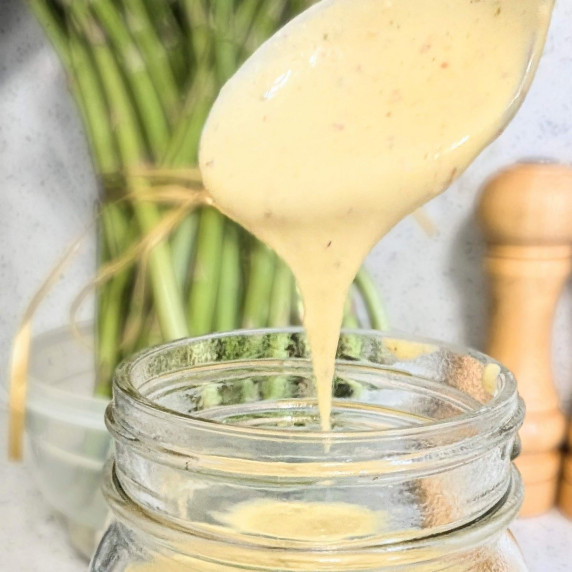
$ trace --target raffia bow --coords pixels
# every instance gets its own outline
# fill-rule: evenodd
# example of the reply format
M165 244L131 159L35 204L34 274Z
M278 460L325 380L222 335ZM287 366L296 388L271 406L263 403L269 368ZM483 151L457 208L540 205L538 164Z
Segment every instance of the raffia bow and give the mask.
M213 201L204 188L198 169L167 170L142 168L130 171L127 175L115 175L105 179L106 186L110 189L114 204L130 201L142 203L147 202L176 207L165 215L159 224L129 248L118 258L107 263L100 268L97 274L80 292L71 305L71 320L72 328L80 337L76 317L82 304L90 293L137 260L141 262L136 284L143 289L145 282L142 278L150 254L155 246L166 239L186 216L193 210L201 206L214 206ZM61 258L54 265L26 308L13 342L11 357L9 405L8 454L11 460L21 460L23 452L23 437L25 428L27 385L33 319L38 309L63 272L77 255L101 214L101 209L83 233L68 246ZM128 179L130 193L119 193Z

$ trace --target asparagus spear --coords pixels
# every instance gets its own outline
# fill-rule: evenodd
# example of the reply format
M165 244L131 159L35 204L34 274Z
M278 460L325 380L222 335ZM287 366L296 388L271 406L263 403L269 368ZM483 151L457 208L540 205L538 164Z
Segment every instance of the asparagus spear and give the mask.
M241 285L242 279L238 232L237 226L232 221L226 221L225 226L220 265L221 267L216 307L215 326L215 331L230 331L236 329L239 324Z
M176 120L180 105L180 96L177 82L167 50L161 41L150 19L150 15L145 4L144 0L124 0L123 3L128 29L135 42L148 69L150 78L165 113L168 122L172 125Z
M352 288L348 296L344 310L343 323L343 327L350 329L355 329L359 327L359 321L356 315L355 309L352 298L354 293Z
M276 259L276 255L265 245L257 241L251 250L251 266L247 284L246 296L244 301L243 322L242 324L244 328L256 328L267 324L272 285Z
M179 2L172 3L162 0L145 0L145 4L149 14L151 21L156 28L157 36L167 52L174 76L177 82L178 89L185 89L190 71L189 66L190 53L186 42L185 31L174 11L179 5Z
M92 0L90 6L97 22L110 41L114 49L114 54L128 82L129 87L133 93L133 108L138 112L153 158L160 158L168 146L170 130L166 115L161 103L157 90L151 79L142 56L126 28L124 19L113 3L109 0ZM81 18L87 23L89 18L89 12L85 11ZM81 1L73 4L81 5Z
M187 288L187 282L192 260L198 227L198 218L195 213L190 213L176 230L172 239L171 244L175 276L181 292L185 292Z
M77 82L78 97L81 101L87 124L90 128L89 137L101 173L111 173L117 170L117 157L113 137L108 123L99 119L107 114L107 108L94 66L87 49L75 30L69 26L69 63ZM124 315L122 310L129 279L129 272L126 268L112 282L101 286L98 291L98 313L96 344L97 379L95 389L95 395L109 395L111 375L118 361L121 328ZM119 206L109 203L102 207L101 217L104 247L101 253L108 252L110 258L118 257L128 246L128 225ZM107 258L101 257L101 263L105 262Z
M268 326L273 327L279 327L289 325L291 321L292 307L292 299L291 292L293 288L294 279L290 270L282 260L277 258L276 263L276 267L269 304Z
M147 194L148 185L144 179L129 175L129 170L150 160L168 167L195 165L201 129L220 86L234 71L238 64L282 23L309 2L305 0L227 0L178 0L171 2L151 0L125 0L122 10L111 0L63 0L64 12L51 0L30 0L30 5L56 49L70 77L70 86L81 111L99 172L105 175L125 171L130 194ZM188 332L184 314L203 331L235 327L241 321L252 326L285 324L302 312L291 274L273 253L252 240L246 241L247 275L237 254L238 242L243 242L247 233L211 210L190 216L167 242L154 247L148 264L153 295L141 299L128 274L116 277L100 290L100 344L97 349L106 364L120 358L119 351L114 356L104 348L121 347L117 336L127 336L127 353L134 344L130 331L141 330L136 345L183 336ZM132 207L108 204L102 216L103 262L120 255L130 241L124 237L134 228L129 221L131 208L141 233L148 233L160 222L164 211L151 203L134 200ZM357 280L358 293L364 299L373 327L384 327L384 311L370 278L360 275ZM194 268L201 268L209 276L210 285L187 284L186 268L194 258ZM143 308L150 314L143 325L140 319L126 323L122 298L131 297L131 314ZM237 285L241 275L248 277L243 293ZM354 312L346 312L346 324L355 325ZM182 291L188 286L191 292L183 298ZM60 18L66 12L70 26ZM190 302L186 312L184 308L187 298ZM158 323L162 333L158 339Z
M224 220L221 214L210 207L201 212L198 235L196 257L191 285L188 312L188 327L192 335L201 335L211 332L213 328L217 297L217 291L220 275L220 259L222 251Z
M104 36L97 23L82 2L73 2L69 5L76 24L90 42L95 63L105 91L111 115L114 119L115 133L120 156L124 165L128 168L139 165L145 161L146 151L140 127L120 70L108 44L102 40ZM174 339L186 336L188 332L185 321L181 297L174 274L169 246L164 241L153 248L149 255L149 267L159 319L166 339ZM158 225L161 216L157 207L151 203L134 201L134 210L136 218L143 233L149 233ZM148 188L147 182L136 177L128 177L129 190L135 194Z
M389 329L389 321L386 313L385 308L377 287L373 280L365 268L361 268L356 277L355 283L364 300L370 321L370 324L373 329L385 331Z

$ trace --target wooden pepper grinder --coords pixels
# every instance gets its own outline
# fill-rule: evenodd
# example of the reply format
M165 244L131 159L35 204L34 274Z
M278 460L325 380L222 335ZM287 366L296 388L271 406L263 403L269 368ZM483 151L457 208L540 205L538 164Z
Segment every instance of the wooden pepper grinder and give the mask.
M572 167L554 164L519 164L500 173L487 184L480 199L478 214L488 245L485 267L489 276L492 300L487 349L487 353L502 362L515 374L520 394L525 402L527 410L521 433L522 452L516 463L523 477L525 488L525 498L521 515L528 516L542 513L555 505L561 457L560 449L566 431L565 422L553 381L551 362L551 333L556 305L572 266Z

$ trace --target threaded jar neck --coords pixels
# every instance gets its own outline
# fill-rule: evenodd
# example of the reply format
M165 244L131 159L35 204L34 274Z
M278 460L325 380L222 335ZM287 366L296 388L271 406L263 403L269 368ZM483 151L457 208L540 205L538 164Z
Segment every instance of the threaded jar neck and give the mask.
M390 548L405 542L429 542L429 537L467 528L491 513L506 515L498 523L514 516L520 503L519 483L511 465L517 431L524 416L512 374L483 354L432 341L368 332L343 332L338 349L331 434L321 433L306 339L301 329L290 330L237 332L181 341L145 351L119 367L114 383L114 398L107 411L107 423L116 443L114 483L107 493L119 511L131 504L149 519L199 539L249 546L253 551L265 548L311 551L334 548L338 551ZM309 539L283 535L262 535L250 530L237 530L232 514L248 503L270 502L344 503L376 514L374 529L328 542L327 538Z

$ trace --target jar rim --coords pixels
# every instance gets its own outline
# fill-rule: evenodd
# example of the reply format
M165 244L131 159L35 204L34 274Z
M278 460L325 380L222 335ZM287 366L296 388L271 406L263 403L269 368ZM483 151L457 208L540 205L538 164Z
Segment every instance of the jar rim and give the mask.
M491 430L499 430L504 433L516 430L522 422L523 412L523 401L518 397L516 381L512 373L499 362L480 352L457 345L419 336L404 334L398 331L383 332L372 330L343 329L341 335L363 338L388 339L430 346L453 355L469 357L483 366L493 364L498 366L498 389L486 403L481 403L479 407L449 418L431 420L421 425L383 429L341 430L331 433L314 430L301 431L285 428L256 427L230 424L171 409L149 398L136 388L132 379L134 375L141 375L149 361L160 357L166 352L200 343L237 337L252 338L256 336L279 335L305 335L302 327L271 329L241 330L211 334L193 338L183 338L170 343L143 350L120 364L114 375L114 399L119 393L141 412L154 416L169 416L182 426L214 432L221 436L247 436L252 438L306 442L313 441L325 443L338 442L385 442L406 437L427 438L449 432L459 433L474 427L487 427ZM413 360L403 360L386 369L396 373L407 373L404 368ZM225 366L244 364L250 361L269 363L273 360L240 360L225 362ZM371 362L353 360L347 363L354 369L363 365L372 366ZM224 369L223 364L212 362L208 367ZM110 424L111 405L108 409L108 428ZM336 359L337 368L344 361Z
M195 483L214 482L217 490L241 491L234 501L273 498L280 489L283 498L291 498L292 490L321 502L351 490L360 503L376 502L383 491L416 489L419 483L432 483L455 508L425 526L417 509L402 511L402 497L389 495L383 510L403 516L383 526L383 543L403 536L404 532L429 536L472 522L497 504L509 487L511 451L524 413L513 376L493 360L476 352L420 338L368 331L343 331L338 349L337 378L356 390L334 400L334 419L342 431L317 432L317 411L309 379L312 371L306 341L300 328L277 330L240 331L183 340L145 351L121 366L116 374L113 399L106 412L106 422L116 444L116 476L128 496L161 519L183 526L190 520L208 523L206 507L226 503L225 492L210 500L208 489L202 489L203 504L191 502ZM281 378L287 391L278 397L267 388ZM366 501L357 493L369 487L378 492ZM492 362L497 376L493 385L485 374ZM355 539L360 543L380 543L378 535ZM201 417L184 412L199 410ZM469 487L462 486L466 479L474 483ZM244 384L250 384L250 391L244 394ZM220 415L232 424L219 422ZM272 428L255 426L270 423Z

